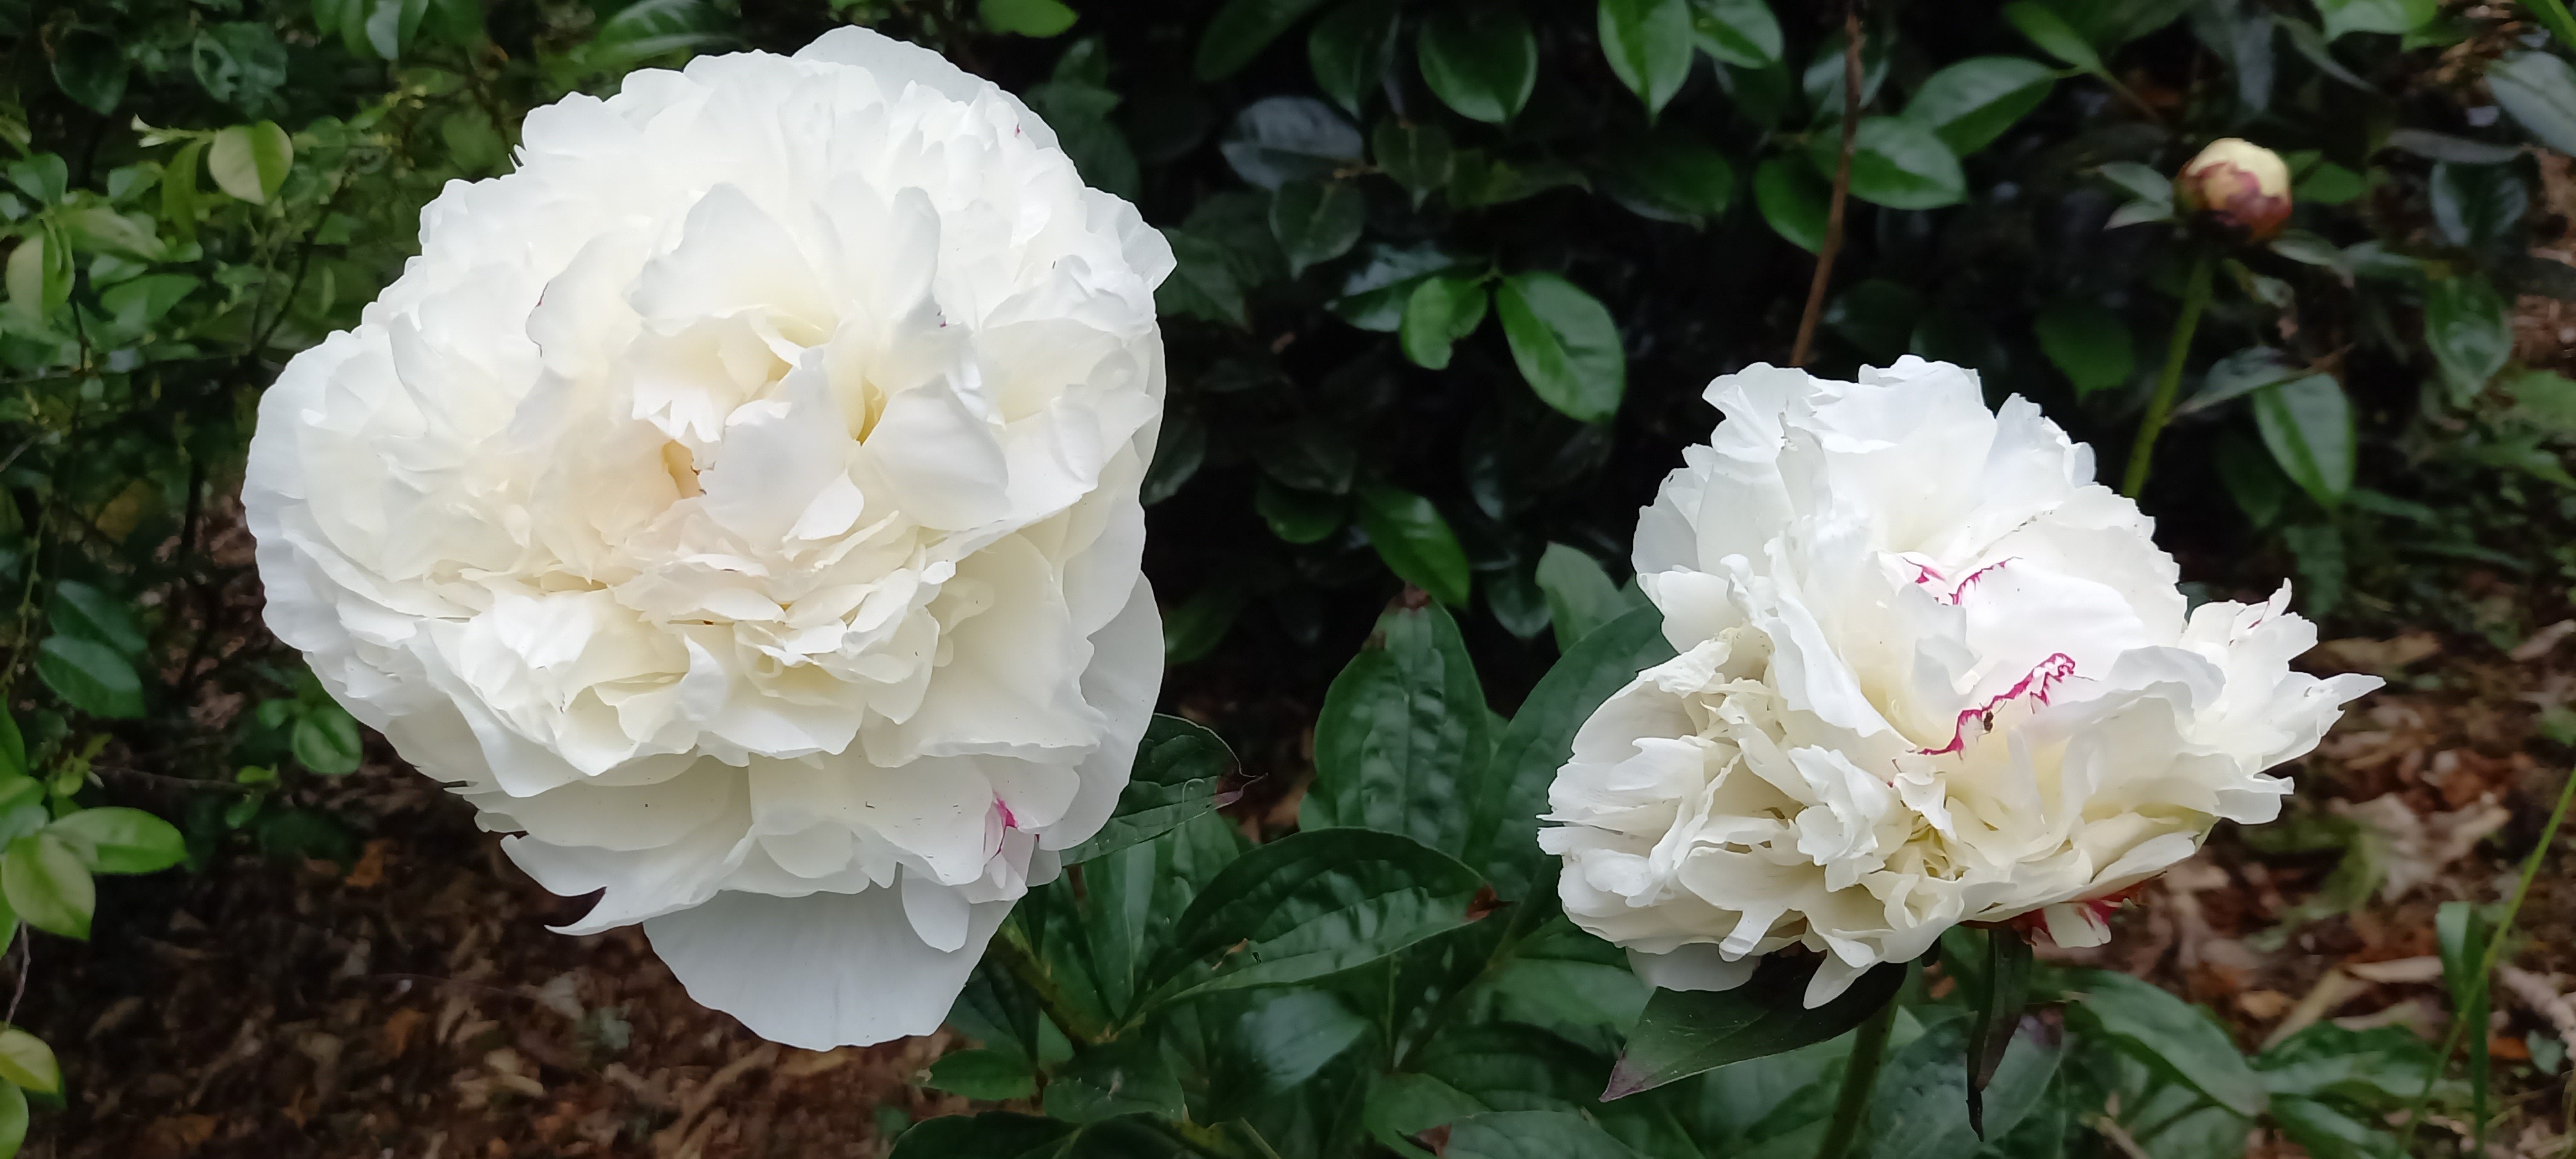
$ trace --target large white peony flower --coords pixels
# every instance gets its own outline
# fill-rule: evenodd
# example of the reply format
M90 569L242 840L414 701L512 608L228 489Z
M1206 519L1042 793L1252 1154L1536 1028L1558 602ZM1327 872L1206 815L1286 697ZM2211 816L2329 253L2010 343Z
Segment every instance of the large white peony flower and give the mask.
M1692 447L1640 520L1634 564L1679 656L1642 673L1585 723L1554 785L1542 846L1563 856L1562 902L1583 927L1629 949L1642 977L1668 989L1727 989L1748 978L1761 955L1796 944L1824 954L1805 1001L1824 1003L1873 965L1918 957L1951 925L2037 915L2060 945L2095 945L2107 937L2103 900L2191 855L2217 820L2270 821L2291 784L2264 771L2310 751L2347 701L2378 685L2371 677L2312 678L2287 666L2316 640L2313 626L2287 611L2287 587L2262 606L2215 602L2188 611L2174 565L2133 503L2092 482L2092 454L2018 397L1990 413L1973 372L1911 358L1847 384L1763 365L1715 381L1706 395L1725 415L1708 445Z
M423 214L423 253L350 330L297 357L264 399L244 490L272 625L348 709L476 806L519 866L558 894L603 893L574 934L638 922L693 996L773 1039L808 1047L874 1042L937 1028L1007 907L1110 815L1159 686L1160 620L1138 566L1144 528L1137 492L1158 425L1165 378L1151 292L1173 265L1168 247L1126 202L1085 187L1048 128L1016 99L920 48L843 28L790 58L748 52L630 76L611 100L575 96L528 116L516 173L447 189Z

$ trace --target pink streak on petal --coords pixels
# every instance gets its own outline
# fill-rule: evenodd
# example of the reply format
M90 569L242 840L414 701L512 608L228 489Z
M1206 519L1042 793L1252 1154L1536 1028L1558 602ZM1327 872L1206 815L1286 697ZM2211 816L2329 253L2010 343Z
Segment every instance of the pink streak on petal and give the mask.
M2042 705L2049 703L2049 693L2053 684L2075 674L2075 660L2060 651L2049 656L2006 691L1992 698L1980 707L1963 710L1958 714L1953 736L1947 744L1939 748L1919 750L1925 755L1947 755L1962 752L1967 742L1966 730L1972 722L1982 722L1981 730L1991 727L1991 714L2002 705L2027 695Z

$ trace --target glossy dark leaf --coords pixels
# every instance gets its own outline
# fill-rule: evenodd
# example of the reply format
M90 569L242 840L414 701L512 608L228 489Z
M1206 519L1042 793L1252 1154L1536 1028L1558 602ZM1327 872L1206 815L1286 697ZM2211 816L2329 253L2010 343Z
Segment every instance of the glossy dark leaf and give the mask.
M1161 1126L1142 1116L1103 1121L1080 1126L1058 1120L1004 1112L989 1112L972 1116L949 1116L926 1120L905 1131L889 1155L889 1159L1111 1159L1195 1159L1197 1153Z
M2326 1103L2305 1098L2285 1097L2274 1101L2271 1117L2287 1137L2316 1159L2404 1159L2405 1153L2394 1134L2369 1124Z
M2250 398L2263 442L2283 472L2325 507L2337 506L2352 484L2356 462L2354 426L2350 406L2339 383L2328 375L2309 375L2256 391Z
M2552 52L2513 52L2486 68L2485 77L2496 101L2510 117L2549 147L2562 153L2576 152L2576 68Z
M1479 679L1456 624L1445 609L1435 607L1391 609L1381 617L1368 643L1333 681L1316 721L1314 739L1315 778L1303 801L1300 827L1312 831L1334 826L1357 827L1404 835L1454 857L1465 854L1469 836L1469 812L1459 804L1472 798L1475 779L1484 771L1492 745L1490 718Z
M1966 179L1957 157L1931 128L1906 118L1881 116L1862 120L1855 139L1850 191L1853 197L1896 209L1930 209L1955 204L1965 198ZM1820 173L1831 174L1839 162L1839 132L1820 132L1810 137L1810 158Z
M1986 56L1970 58L1946 66L1927 78L1908 101L1903 116L1927 127L1954 153L1963 157L1986 146L2048 99L2058 72L2038 62L2018 57Z
M1630 209L1650 217L1696 225L1708 217L1722 215L1733 200L1737 182L1733 165L1721 151L1678 133L1665 132L1650 137L1619 151L1608 190Z
M1323 0L1229 0L1210 21L1199 42L1194 67L1200 80L1219 80L1241 70L1290 27L1320 5Z
M1402 836L1362 829L1340 828L1299 833L1256 848L1222 869L1174 924L1180 940L1159 961L1152 975L1164 985L1166 1001L1191 994L1310 981L1374 963L1409 946L1468 924L1481 878L1456 860ZM1173 984L1191 965L1212 961L1213 972L1201 979Z
M1370 94L1378 89L1394 59L1402 9L1390 0L1347 0L1316 23L1308 39L1309 64L1319 87L1349 114L1359 117Z
M1417 40L1418 63L1426 83L1451 109L1471 119L1499 124L1514 118L1527 102L1535 85L1538 64L1537 43L1528 21L1515 9L1499 3L1444 7L1423 21Z
M52 76L64 95L101 116L112 114L126 93L129 67L123 47L109 34L85 28L73 28L63 33L49 45Z
M1311 266L1343 256L1358 241L1365 221L1365 204L1357 186L1345 181L1320 182L1296 181L1281 186L1274 194L1269 221L1293 276Z
M1983 1095L2004 1062L2028 1004L2033 960L2030 943L2017 931L1997 928L1984 931L1985 952L1971 1019L1967 1026L1967 1121L1978 1139L1990 1138L2010 1131L2010 1125L1999 1121L1988 1125L1983 1116Z
M140 657L149 641L136 622L130 609L117 599L86 583L65 580L55 584L48 608L48 620L55 632L105 645L128 657Z
M1455 153L1449 132L1434 122L1409 123L1391 120L1381 123L1374 132L1372 144L1378 166L1391 179L1407 189L1416 207L1450 182L1454 171Z
M1768 957L1749 982L1732 990L1714 992L1658 990L1652 995L1612 1074L1604 1099L1622 1098L1731 1063L1770 1056L1837 1037L1859 1026L1895 996L1909 968L1897 962L1880 966L1856 979L1841 995L1811 1010L1803 1002L1813 967ZM1951 1069L1959 1072L1957 1049L1945 1052Z
M2080 396L2127 385L2136 368L2136 353L2129 325L2118 313L2096 304L2077 300L2060 300L2042 311L2034 323L2035 336L2050 361L2068 378Z
M1179 717L1159 714L1152 717L1138 746L1130 777L1109 820L1088 840L1061 855L1064 864L1076 864L1152 840L1224 804L1219 792L1235 758L1222 740L1206 728Z
M2512 329L2505 300L2484 277L2466 276L2437 280L2427 288L2425 310L2425 340L2442 372L2452 400L2463 402L2473 398L2505 364L2512 354Z
M1323 180L1359 163L1365 148L1359 131L1329 104L1311 98L1283 96L1256 101L1241 112L1220 148L1227 161L1245 181L1270 190L1296 180Z
M1421 495L1384 485L1370 485L1358 488L1357 516L1373 547L1392 572L1452 607L1464 607L1471 595L1471 571L1463 548L1435 505Z
M983 1101L1005 1101L1029 1098L1036 1094L1036 1077L1025 1059L1011 1053L986 1049L968 1049L944 1055L930 1067L923 1086Z
M1495 292L1495 304L1518 369L1543 401L1564 414L1585 422L1606 422L1615 415L1625 390L1626 361L1620 333L1611 313L1598 300L1561 276L1535 270L1506 277Z
M1970 1076L1960 1061L1970 1042L1974 1020L1949 1019L1938 1024L1888 1057L1871 1104L1867 1136L1879 1141L1871 1153L1874 1159L1970 1159L1982 1149L1982 1141L1970 1121ZM2063 1051L2059 1026L2036 1018L2016 1018L2005 1024L2006 1043L1984 1097L1983 1119L1988 1139L2010 1132L2044 1096Z
M2078 1025L2099 1034L2164 1077L2186 1084L2234 1113L2250 1117L2261 1114L2268 1102L2266 1087L2238 1051L2225 1030L2195 1006L2143 980L2110 971L2086 970L2068 977L2068 1014Z
M1789 156L1774 156L1763 161L1756 170L1754 185L1756 206L1767 224L1783 238L1811 252L1820 251L1828 226L1831 185L1806 162Z
M2036 46L2067 64L2089 72L2101 73L2103 67L2099 52L2083 35L2047 4L2034 0L2016 0L2004 7L2004 17Z
M1694 57L1690 0L1598 0L1596 25L1601 47L1612 71L1646 106L1650 117L1661 112L1688 77Z
M1265 476L1256 483L1254 506L1276 536L1287 543L1304 544L1318 542L1341 528L1346 519L1349 505L1345 497L1294 489Z
M1469 1116L1450 1125L1440 1159L1636 1159L1637 1153L1598 1126L1579 1115L1565 1111L1502 1111Z
M1779 63L1783 47L1783 35L1778 20L1764 0L1691 0L1691 27L1699 47L1720 62L1742 68L1755 69Z
M47 637L39 647L35 667L42 681L72 706L92 715L115 719L131 719L144 715L141 680L132 662L107 646L90 640L59 634Z
M1660 611L1644 605L1583 636L1539 681L1496 742L1484 788L1467 802L1473 815L1467 862L1488 874L1503 897L1519 899L1550 871L1553 859L1536 848L1537 816L1546 810L1547 789L1571 754L1574 735L1596 708L1645 669L1675 654L1663 635Z
M1137 1035L1077 1050L1073 1059L1051 1073L1041 1104L1048 1115L1077 1124L1093 1123L1129 1115L1181 1118L1186 1114L1180 1082L1158 1045L1150 1036Z

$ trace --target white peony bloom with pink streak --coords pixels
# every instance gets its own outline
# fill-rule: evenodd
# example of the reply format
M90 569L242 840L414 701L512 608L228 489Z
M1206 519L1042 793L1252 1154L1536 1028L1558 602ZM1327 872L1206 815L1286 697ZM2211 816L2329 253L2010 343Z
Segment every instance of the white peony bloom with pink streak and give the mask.
M1123 200L1086 188L1047 127L1016 99L920 48L842 28L790 58L746 52L628 76L613 99L574 96L528 116L515 173L450 187L423 214L422 254L350 330L295 358L263 400L244 490L272 625L351 712L474 805L520 867L558 894L601 893L575 934L638 922L692 995L768 1037L807 1048L880 1041L937 1028L1008 907L1111 814L1158 690L1163 655L1157 610L1138 568L1144 528L1137 494L1159 423L1165 378L1152 290L1173 266L1168 246Z
M1823 956L1805 999L1818 1006L1875 965L1919 957L1952 925L2036 916L2060 945L2096 945L2108 936L2103 900L2193 854L2216 821L2269 822L2292 785L2266 771L2311 750L2347 702L2379 685L2369 676L2311 677L2288 667L2316 641L2313 625L2289 612L2287 586L2266 603L2186 605L2173 563L2134 504L2093 481L2093 455L2020 398L1990 412L1972 371L1909 357L1849 384L1764 365L1718 379L1706 393L1724 419L1641 515L1634 565L1679 656L1642 673L1586 722L1552 788L1542 846L1564 858L1563 907L1582 927L1628 949L1641 976L1662 988L1712 990L1740 985L1765 954L1799 945Z

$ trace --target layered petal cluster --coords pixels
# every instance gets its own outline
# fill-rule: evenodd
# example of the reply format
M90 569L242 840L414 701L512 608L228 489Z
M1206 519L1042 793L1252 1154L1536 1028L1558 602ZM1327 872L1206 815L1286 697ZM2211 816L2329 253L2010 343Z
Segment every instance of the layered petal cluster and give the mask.
M362 320L295 359L263 400L244 488L272 625L351 712L474 805L520 867L558 894L602 893L575 933L639 922L695 998L800 1047L869 1042L935 1029L1009 904L1110 815L1159 686L1160 620L1138 566L1144 531L1138 491L1159 423L1165 378L1152 291L1173 265L1167 245L1123 200L1086 188L1047 127L1017 100L922 49L843 28L790 58L747 52L629 76L613 99L575 96L529 115L515 173L448 189L423 212L422 252Z
M2265 771L2311 750L2348 701L2378 685L2369 677L2313 678L2288 667L2316 638L2283 589L2265 604L2188 604L2137 506L2094 482L2092 455L2021 398L1989 411L1974 372L1911 358L1847 384L1762 365L1715 381L1706 396L1724 415L1709 444L1692 447L1640 520L1634 565L1678 656L1642 673L1585 723L1553 787L1543 847L1563 856L1562 902L1583 927L1628 949L1642 976L1669 989L1727 989L1749 977L1761 955L1799 945L1823 955L1806 1001L1824 1003L1873 965L1916 958L1953 924L2031 917L2065 946L2107 938L2103 900L2191 855L2217 820L2270 821L2291 784Z

